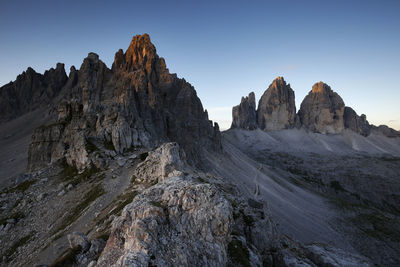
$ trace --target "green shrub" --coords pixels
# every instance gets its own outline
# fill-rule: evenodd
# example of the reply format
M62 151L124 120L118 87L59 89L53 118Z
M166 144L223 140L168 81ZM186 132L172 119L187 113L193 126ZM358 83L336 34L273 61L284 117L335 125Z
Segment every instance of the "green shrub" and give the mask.
M143 152L145 153L141 153L139 156L140 160L142 161L146 160L146 159L148 156L148 152Z
M247 247L243 245L241 241L236 239L233 239L228 245L228 254L233 263L236 267L238 263L239 264L246 267L251 267L249 259L249 253Z
M98 148L98 147L89 140L87 140L85 146L85 148L88 153L92 153L92 152L100 150Z
M81 251L82 250L81 246L77 246L79 247L71 248L70 248L65 252L50 265L50 267L56 267L73 266L75 263L76 265L76 255L78 255Z
M32 238L34 234L32 233L30 233L30 234L24 237L23 237L14 243L11 247L6 250L2 256L3 257L5 257L6 261L7 262L9 262L11 260L11 256L15 253L18 248L23 246L24 245Z
M72 210L59 227L55 233L59 232L59 231L63 230L74 222L81 216L83 211L99 197L105 193L104 189L101 184L98 184L92 188L85 196L83 200Z
M106 140L105 138L104 143L104 147L108 150L116 151L115 150L115 148L112 141L110 140Z
M346 191L341 185L339 182L340 181L331 181L330 183L330 187L334 189L336 192L341 191Z

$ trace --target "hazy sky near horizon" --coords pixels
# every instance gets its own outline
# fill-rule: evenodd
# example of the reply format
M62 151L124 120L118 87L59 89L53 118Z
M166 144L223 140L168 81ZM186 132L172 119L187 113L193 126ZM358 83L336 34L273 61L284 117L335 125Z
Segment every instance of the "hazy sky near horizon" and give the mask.
M147 1L79 1L41 1L0 0L0 86L12 81L29 66L41 73L60 62L65 63L67 74L71 65L79 67L89 52L96 52L110 68L115 52L120 48L126 49L133 35L148 33L160 56L165 58L168 68L191 83L195 88L211 118L219 123L222 129L229 128L231 121L231 108L239 103L241 98L251 91L255 92L257 101L275 77L282 75L295 91L297 109L315 82L324 81L342 97L347 106L353 107L358 114L365 113L371 124L386 124L400 130L400 1L350 1L287 1Z

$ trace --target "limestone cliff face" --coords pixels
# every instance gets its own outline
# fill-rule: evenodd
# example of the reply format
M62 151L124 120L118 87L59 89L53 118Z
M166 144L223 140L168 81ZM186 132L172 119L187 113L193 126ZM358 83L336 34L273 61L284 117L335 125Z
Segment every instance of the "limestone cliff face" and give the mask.
M286 84L285 80L281 77L277 77L272 83L262 96L259 101L257 112L257 120L259 128L266 131L277 130L292 128L295 126L296 113L295 100L295 96L294 92L290 86L290 84Z
M344 129L344 122L343 118L345 105L341 97L336 93L326 84L322 82L320 82L313 85L312 89L302 102L298 114L303 127L314 132L333 134L341 133Z
M247 96L249 97L242 97L240 105L233 107L232 112L233 121L232 124L231 128L241 128L249 130L252 130L257 128L256 114L256 108L255 97L254 92L252 92Z
M158 56L149 36L145 34L134 37L125 53L120 49L116 54L112 69L108 69L95 53L90 53L84 60L79 70L72 68L68 79L60 94L64 100L60 101L58 107L58 120L54 124L39 128L35 131L29 151L29 160L28 169L32 170L37 165L43 165L57 160L62 157L66 157L67 162L81 169L93 162L85 148L90 138L101 144L112 144L113 149L119 154L130 148L139 146L154 147L165 141L177 141L188 156L189 161L196 164L200 159L202 149L221 150L219 129L217 123L213 126L202 106L194 88L183 79L179 79L175 74L170 74L163 59ZM43 144L48 136L53 136L48 144ZM57 127L57 139L53 133L53 127ZM56 153L53 147L57 147Z
M344 112L344 124L345 128L347 128L364 136L368 136L370 134L371 130L371 126L369 123L366 119L366 115L362 114L361 116L358 116L356 112L351 108L349 107L345 107Z
M52 68L43 74L36 73L30 66L26 71L19 75L15 81L7 84L0 88L0 123L4 122L17 117L35 109L45 106L50 103L53 98L57 96L63 86L65 85L67 78L64 68L64 64L58 63L55 69Z

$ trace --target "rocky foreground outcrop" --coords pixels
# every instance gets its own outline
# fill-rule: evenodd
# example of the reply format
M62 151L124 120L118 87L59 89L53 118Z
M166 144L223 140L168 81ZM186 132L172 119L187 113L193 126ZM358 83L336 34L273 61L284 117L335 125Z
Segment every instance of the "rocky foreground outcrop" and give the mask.
M259 202L251 200L248 205L240 195L235 187L227 182L202 173L198 173L187 164L185 158L176 143L166 143L150 153L144 162L139 165L136 170L136 183L143 185L147 188L134 198L132 203L125 207L120 217L115 218L112 224L111 233L106 245L95 266L224 266L229 263L239 266L254 266L272 263L279 260L281 256L278 252L271 249L278 244L275 226L271 223L268 210Z
M344 129L343 115L344 113L344 103L341 97L336 93L326 84L322 82L320 82L313 85L312 89L302 102L298 113L302 127L314 132L334 134L341 133Z
M286 84L285 80L281 77L277 77L272 83L264 93L260 99L258 104L257 115L257 122L260 129L268 131L273 130L277 130L293 128L295 125L296 117L295 96L294 92L290 86L290 84Z
M58 119L54 122L36 129L32 137L32 142L29 148L28 170L34 170L61 159L65 158L67 163L81 170L91 165L99 165L98 161L89 155L91 146L104 147L116 152L121 153L135 147L154 147L166 141L177 141L189 156L191 163L199 164L202 149L209 149L217 151L221 149L219 128L217 124L212 125L193 87L183 79L177 78L176 74L170 74L163 59L158 56L149 36L146 34L134 36L125 54L121 48L116 54L112 69L108 69L95 53L90 53L84 60L79 70L72 67L70 75L65 85L61 90L57 109Z
M40 107L44 107L52 101L58 94L67 81L67 77L64 68L64 64L58 63L55 69L52 68L43 74L37 73L30 67L24 72L18 76L16 80L7 84L0 88L0 123L8 121Z

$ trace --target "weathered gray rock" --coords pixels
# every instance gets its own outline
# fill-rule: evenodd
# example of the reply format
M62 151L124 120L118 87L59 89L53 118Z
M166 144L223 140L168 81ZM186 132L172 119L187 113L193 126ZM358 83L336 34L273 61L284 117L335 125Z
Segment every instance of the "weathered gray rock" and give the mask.
M228 201L223 198L216 188L208 184L197 184L178 177L172 177L152 187L136 197L123 211L121 217L114 220L111 233L106 246L98 262L98 266L149 266L150 264L160 266L193 266L197 265L216 266L223 266L227 259L226 247L231 225L233 221L232 214L232 209Z
M90 53L84 60L79 70L72 68L69 78L61 92L61 99L57 109L58 115L58 121L37 129L33 135L29 151L28 170L35 170L61 159L65 158L67 163L81 170L96 163L88 146L89 139L106 144L105 148L120 153L135 147L144 147L153 148L166 141L174 141L179 143L188 156L188 162L195 164L200 164L204 148L220 152L221 148L219 128L217 124L213 126L193 87L183 79L179 79L175 74L170 74L163 59L156 54L156 50L148 35L144 34L134 37L125 53L120 49L116 54L112 70L108 69L95 53Z
M68 234L67 237L69 242L70 248L76 248L80 246L81 247L81 251L84 252L88 251L90 247L90 242L89 242L87 237L85 234L78 232L73 232L72 234Z
M257 122L259 128L266 131L287 129L295 127L296 117L295 96L294 92L290 86L290 84L286 84L285 80L281 77L277 77L272 83L264 93L259 101L257 112Z
M362 114L361 116L358 116L356 112L351 108L349 107L345 107L344 112L344 124L345 128L347 128L364 136L368 136L369 135L371 131L371 127L367 120L366 119L366 115Z
M249 130L253 130L257 128L256 114L256 110L255 97L254 92L252 92L247 96L249 97L242 97L240 105L233 107L232 112L232 117L233 119L231 128L241 128Z
M174 176L178 176L184 171L185 156L184 152L180 150L178 143L166 143L161 146L155 150L149 152L147 157L144 162L140 163L135 170L135 175L138 182L150 184L154 184L160 182L164 180L168 177Z
M312 91L304 98L298 113L302 126L310 131L327 134L334 134L341 133L344 129L344 122L343 118L344 112L344 103L341 97L336 93L326 84L322 82L320 82L313 85Z
M270 219L269 211L265 209L264 205L254 200L249 201L253 207L249 206L245 200L235 195L238 191L230 184L214 184L214 180L207 178L208 182L204 182L198 173L194 175L191 168L185 164L184 156L176 143L167 143L149 153L146 160L137 167L135 182L148 187L134 198L132 203L125 207L120 217L116 217L112 224L111 234L96 266L184 266L224 266L228 264L236 266L243 261L251 266L276 263L279 256L271 254L271 249L276 243L277 236L275 232L275 226ZM237 259L236 250L244 253L244 259ZM176 176L186 166L184 175Z

